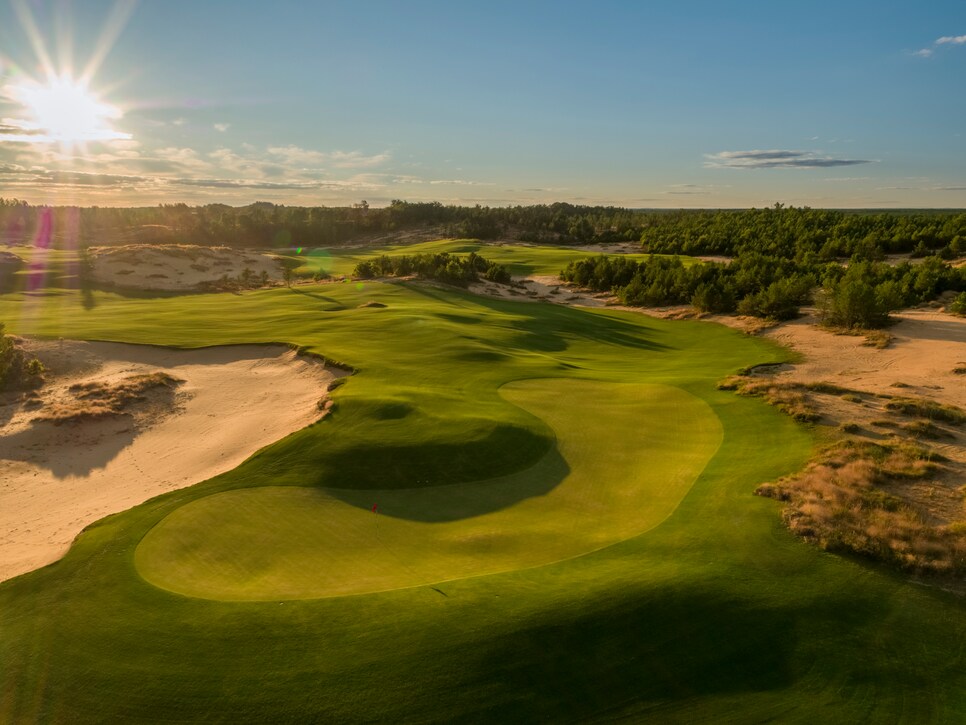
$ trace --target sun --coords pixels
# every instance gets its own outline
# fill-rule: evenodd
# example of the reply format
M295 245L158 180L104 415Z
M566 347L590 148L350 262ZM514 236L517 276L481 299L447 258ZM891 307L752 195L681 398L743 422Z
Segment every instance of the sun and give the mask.
M52 75L43 83L31 80L7 89L7 94L22 105L29 117L21 120L19 124L24 131L35 136L36 140L56 142L66 145L82 144L88 142L128 139L131 135L115 130L110 121L120 118L122 114L120 109L104 102L82 82L74 80L70 75Z

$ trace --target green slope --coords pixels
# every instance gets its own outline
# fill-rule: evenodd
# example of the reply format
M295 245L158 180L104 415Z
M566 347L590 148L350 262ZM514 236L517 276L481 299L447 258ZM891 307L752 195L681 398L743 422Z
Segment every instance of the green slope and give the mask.
M226 600L277 600L375 592L532 567L579 555L639 534L661 522L673 511L722 441L721 425L701 399L672 387L554 379L522 381L502 388L503 396L546 421L557 435L554 447L534 466L498 479L437 487L381 490L264 487L216 494L175 510L142 540L135 555L138 571L148 582L183 595ZM371 501L379 507L377 516L370 509Z

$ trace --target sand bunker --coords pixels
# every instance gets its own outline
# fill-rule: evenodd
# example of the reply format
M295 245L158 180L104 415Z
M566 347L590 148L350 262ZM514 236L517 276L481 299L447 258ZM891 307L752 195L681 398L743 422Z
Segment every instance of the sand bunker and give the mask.
M256 251L235 249L227 247L206 247L190 245L159 245L136 244L110 247L92 247L89 251L93 280L118 287L165 291L182 291L206 289L223 284L225 279L242 281L245 286L276 283L283 278L283 267L277 257Z
M82 528L111 513L120 512L164 492L185 487L236 467L254 452L315 421L323 414L319 405L331 380L346 374L281 346L237 346L185 351L123 344L65 341L27 342L28 350L46 363L52 379L34 396L16 396L0 401L0 582L59 559ZM164 372L176 381L145 392L116 413L58 423L35 420L52 411L68 409L84 402L83 393L92 389L126 390L141 376Z
M953 371L966 365L966 319L930 309L910 309L891 315L900 321L886 330L894 337L891 344L884 349L867 346L863 337L836 335L817 326L814 313L767 330L763 335L802 353L804 358L786 377L804 382L826 381L871 392L920 396L966 408L966 377Z

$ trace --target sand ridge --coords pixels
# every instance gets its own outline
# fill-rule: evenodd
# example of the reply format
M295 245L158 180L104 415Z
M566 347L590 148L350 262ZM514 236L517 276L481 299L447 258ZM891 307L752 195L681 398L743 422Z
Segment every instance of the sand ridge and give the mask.
M187 350L109 343L66 341L27 341L28 349L50 368L52 379L39 393L43 406L25 410L22 396L0 400L0 441L0 582L60 559L83 527L109 514L123 511L161 493L185 487L232 469L256 451L319 419L323 414L320 404L331 381L346 374L282 346L250 345ZM78 382L121 382L133 375L162 371L184 381L166 398L151 398L129 413L98 420L58 425L31 420Z

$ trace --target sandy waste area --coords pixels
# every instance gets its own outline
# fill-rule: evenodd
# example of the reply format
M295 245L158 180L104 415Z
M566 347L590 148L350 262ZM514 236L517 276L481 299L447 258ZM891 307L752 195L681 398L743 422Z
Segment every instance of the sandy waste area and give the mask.
M123 511L162 493L185 487L232 469L261 448L321 418L329 383L346 374L281 346L237 346L184 350L112 343L25 340L23 345L49 367L48 382L33 395L9 394L0 400L0 582L60 559L84 527L109 514ZM167 382L142 393L119 413L88 418L70 413L85 409L84 391L117 389L155 373L167 373ZM67 421L37 420L67 415Z
M164 291L178 291L203 289L207 285L218 284L222 278L239 279L248 270L253 277L266 279L269 284L283 279L283 267L276 257L262 252L224 247L208 247L189 245L164 245L134 244L121 246L91 247L89 251L93 277L96 282L127 288Z

